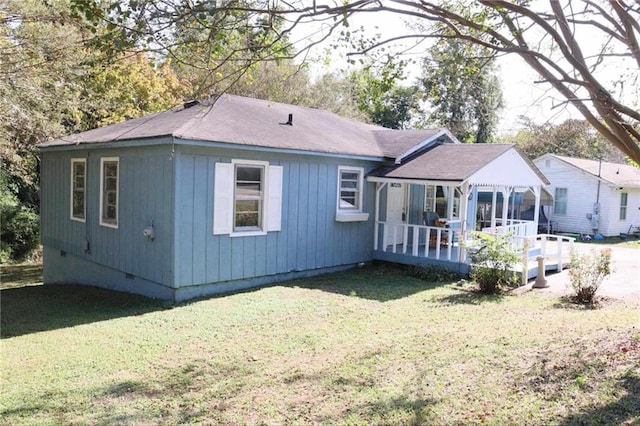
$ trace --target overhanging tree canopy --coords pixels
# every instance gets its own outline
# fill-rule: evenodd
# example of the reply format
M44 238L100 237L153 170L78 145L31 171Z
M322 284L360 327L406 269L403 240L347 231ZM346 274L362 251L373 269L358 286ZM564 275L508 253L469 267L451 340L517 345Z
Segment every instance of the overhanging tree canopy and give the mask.
M335 30L343 25L355 14L389 12L434 25L422 25L423 30L408 29L405 35L375 42L377 46L401 39L421 39L437 37L453 37L475 43L498 52L518 55L541 76L541 83L549 84L583 115L588 122L611 143L636 162L640 162L640 118L636 96L627 97L626 103L613 89L603 71L612 68L611 62L624 64L613 68L628 72L620 74L620 81L625 82L627 90L640 69L640 48L638 42L640 35L640 4L616 0L607 1L591 0L532 2L526 0L511 2L492 0L469 1L363 0L341 2L309 0L287 1L192 0L187 2L178 0L132 0L123 3L119 0L74 0L75 6L91 21L108 21L112 29L110 41L119 45L142 46L170 55L178 41L172 37L171 28L178 23L194 17L202 22L210 38L229 27L234 21L210 19L211 16L231 16L235 13L243 13L249 18L240 25L256 24L272 34L250 48L244 48L228 59L261 60L277 57L279 50L272 48L287 37L296 26L321 21L327 24L325 36L303 46L296 46L297 56L313 45L322 42ZM270 25L276 20L282 20L278 25ZM367 50L373 46L363 46L361 50Z

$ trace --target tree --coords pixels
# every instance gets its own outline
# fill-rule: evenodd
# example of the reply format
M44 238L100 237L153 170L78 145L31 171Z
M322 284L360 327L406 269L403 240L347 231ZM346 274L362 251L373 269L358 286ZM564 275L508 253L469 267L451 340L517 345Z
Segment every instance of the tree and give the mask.
M625 102L602 72L607 67L620 70L620 80L629 84L640 68L640 22L640 5L623 0L603 2L592 0L559 1L551 0L546 3L523 1L510 2L495 0L466 1L386 0L356 0L347 2L295 1L283 2L230 0L219 2L200 0L186 2L175 0L131 0L126 8L117 0L73 0L79 12L92 22L108 21L121 44L143 46L166 53L173 49L173 41L165 30L187 16L243 12L249 14L249 22L258 22L257 17L266 18L268 23L277 17L286 22L280 29L273 31L271 40L263 47L270 48L287 36L297 26L312 22L322 22L327 29L323 37L303 47L308 48L325 40L339 27L347 26L352 15L379 12L387 12L438 25L424 26L425 30L408 31L405 35L382 40L359 51L366 51L399 39L455 38L483 46L496 52L519 55L540 77L540 83L549 85L580 112L588 122L612 144L636 162L640 162L640 118L635 97ZM262 56L253 52L243 57L250 61L270 59L276 51ZM208 36L214 36L222 29L207 25ZM304 52L305 48L298 48L296 55ZM540 4L546 4L546 8L538 9ZM623 66L614 66L622 60Z
M1 171L0 202L2 209L2 261L23 259L37 243L39 200L39 161L37 145L42 142L74 132L167 108L179 102L181 88L168 64L157 66L144 54L118 56L117 60L105 66L107 57L90 42L92 33L71 17L69 5L66 0L28 0L14 1L0 2L0 155Z
M371 122L387 128L396 129L408 128L414 116L420 110L418 88L414 86L402 86L399 82L403 77L405 62L401 61L395 61L392 56L387 56L380 66L374 63L368 64L361 69L351 72L349 80L353 86L353 90L358 109L364 113Z
M429 56L424 63L422 82L427 102L433 107L428 121L447 128L462 142L473 142L484 143L493 141L493 133L498 120L498 112L502 106L502 92L497 78L494 73L494 54L487 48L454 38L441 38L429 50Z
M624 157L619 150L606 143L602 135L598 134L589 123L583 120L569 119L557 125L547 124L538 124L525 120L525 129L521 130L514 136L504 138L504 142L516 143L529 158L534 159L546 153L551 153L564 156L596 160L601 159L612 162L620 163L624 162Z

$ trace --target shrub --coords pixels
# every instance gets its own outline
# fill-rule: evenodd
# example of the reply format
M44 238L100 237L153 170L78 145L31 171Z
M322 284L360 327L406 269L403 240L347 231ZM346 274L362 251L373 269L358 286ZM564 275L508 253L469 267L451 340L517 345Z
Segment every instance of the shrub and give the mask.
M579 255L573 250L571 254L571 267L569 271L570 280L574 293L573 299L577 302L583 304L593 304L595 300L595 296L598 289L606 277L611 274L611 249L603 249L598 253L593 250L587 254Z
M14 193L5 185L3 181L0 181L0 263L18 262L25 260L38 245L39 239L39 222L38 215L30 209L20 203Z
M481 292L489 294L497 293L503 291L506 287L517 286L519 278L517 272L514 271L514 266L520 259L519 253L514 248L510 240L511 234L499 235L501 234L489 234L481 232L473 232L473 246L467 246L472 265L470 276L479 286Z
M434 265L426 265L424 266L416 265L409 268L409 275L415 278L431 282L442 282L455 281L460 279L460 275L456 272L445 268Z

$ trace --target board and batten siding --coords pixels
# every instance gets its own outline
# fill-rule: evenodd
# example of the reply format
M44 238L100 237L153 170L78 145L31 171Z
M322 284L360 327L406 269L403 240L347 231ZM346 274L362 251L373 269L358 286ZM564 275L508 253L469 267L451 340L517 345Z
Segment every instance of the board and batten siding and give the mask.
M171 257L173 250L173 162L170 146L140 148L49 150L42 151L41 176L41 239L44 247L58 251L60 256L72 256L120 272L168 287L172 287L173 277ZM100 159L107 157L119 157L118 200L118 229L100 225ZM72 158L86 158L86 218L84 223L70 219L70 175ZM154 226L155 238L152 242L143 235L144 228Z
M555 213L552 206L549 218L553 221L554 231L561 232L589 234L593 233L591 221L586 215L592 212L598 196L598 178L575 167L553 158L541 158L535 162L551 183L547 188L554 197L556 188L567 188L567 211L565 215ZM598 232L606 236L613 236L623 232L627 232L634 220L639 220L637 210L640 205L640 191L633 188L626 188L621 190L601 180L599 201L600 205L600 219ZM621 191L629 193L627 216L625 220L619 220Z
M336 222L338 165L363 167L367 173L374 165L370 162L305 155L285 154L186 146L179 146L176 166L175 283L177 288L250 279L347 265L370 261L372 257L373 229L373 214L364 222ZM283 173L281 230L255 236L213 235L213 222L215 167L216 162L229 163L234 160L268 161L271 166L282 166ZM374 203L374 185L364 181L364 211L372 214Z

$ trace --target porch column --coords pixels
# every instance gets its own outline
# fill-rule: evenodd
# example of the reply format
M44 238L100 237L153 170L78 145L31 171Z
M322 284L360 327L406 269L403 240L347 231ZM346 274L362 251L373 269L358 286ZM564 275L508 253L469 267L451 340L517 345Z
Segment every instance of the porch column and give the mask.
M496 214L497 194L497 189L494 185L492 188L492 197L491 218L491 223L490 225L493 229L496 225Z
M458 241L458 262L462 262L466 259L466 255L462 241L466 241L466 235L468 226L467 219L467 215L469 200L470 193L469 192L469 182L464 182L460 188L461 193L460 198L460 207L459 215L461 223L460 234Z
M534 219L533 217L535 229L537 234L538 227L539 215L541 196L541 186L532 187L532 189L535 196L535 198Z
M379 225L380 195L381 191L387 183L380 183L376 183L375 204L375 209L374 232L374 250L378 250L379 229Z
M509 187L505 186L506 187L502 187L501 191L503 196L502 221L502 226L507 226L508 224L507 218L508 216L508 210L509 198L511 194L512 188L513 187ZM506 228L502 229L506 231Z

